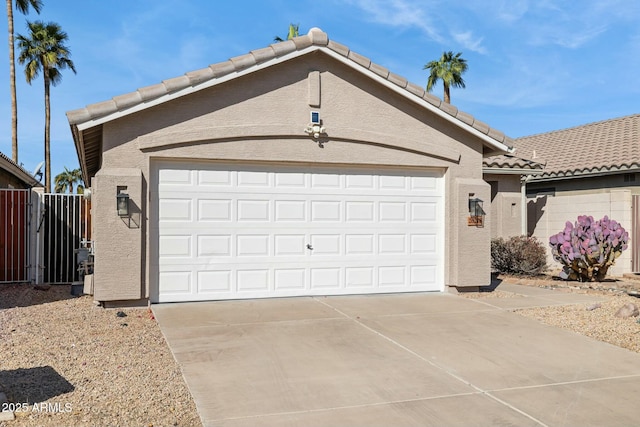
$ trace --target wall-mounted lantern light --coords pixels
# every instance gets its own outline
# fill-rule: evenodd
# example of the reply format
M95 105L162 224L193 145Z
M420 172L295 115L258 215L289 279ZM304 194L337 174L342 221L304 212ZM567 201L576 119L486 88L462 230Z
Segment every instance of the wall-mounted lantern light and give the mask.
M486 214L483 208L483 199L475 198L469 197L469 209L468 226L484 227L484 217Z
M129 196L127 193L121 192L117 194L117 210L118 216L123 217L128 217L129 215Z

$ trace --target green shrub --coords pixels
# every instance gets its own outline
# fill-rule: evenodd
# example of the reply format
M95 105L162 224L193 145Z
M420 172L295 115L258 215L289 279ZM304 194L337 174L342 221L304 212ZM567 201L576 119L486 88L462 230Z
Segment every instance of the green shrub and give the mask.
M535 238L523 236L516 236L508 239L499 238L491 240L491 264L492 270L501 273L520 275L539 275L543 273L547 270L547 263L546 250L542 243Z

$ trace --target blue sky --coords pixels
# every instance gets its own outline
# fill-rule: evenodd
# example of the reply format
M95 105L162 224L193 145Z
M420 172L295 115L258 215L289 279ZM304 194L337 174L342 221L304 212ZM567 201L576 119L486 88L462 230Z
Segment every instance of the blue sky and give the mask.
M428 74L422 66L447 51L462 52L470 67L465 75L466 89L452 89L452 104L514 138L631 114L640 113L640 3L636 0L315 0L235 0L113 0L109 1L45 0L41 14L15 15L15 32L26 34L26 19L58 22L69 35L68 43L78 74L67 71L60 85L52 89L52 171L53 177L65 167L76 168L78 163L65 112L108 99L271 44L275 35L285 37L289 23L299 23L301 34L313 27L322 28L331 38L415 83L425 86ZM30 86L25 83L22 66L17 64L19 119L19 161L31 172L43 158L44 108L42 78L38 79ZM6 84L0 95L0 151L11 156L10 106L7 43L0 43L0 56L5 58L0 77ZM433 93L442 98L441 85Z

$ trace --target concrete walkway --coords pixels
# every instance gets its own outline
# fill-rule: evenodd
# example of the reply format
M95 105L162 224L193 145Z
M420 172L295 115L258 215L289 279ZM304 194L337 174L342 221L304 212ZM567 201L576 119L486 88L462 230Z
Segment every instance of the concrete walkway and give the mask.
M172 351L183 372L205 426L602 426L640 426L640 354L536 322L508 311L513 308L545 305L594 303L599 297L503 284L499 289L519 293L518 297L472 300L449 294L415 294L275 299L154 305L153 310Z

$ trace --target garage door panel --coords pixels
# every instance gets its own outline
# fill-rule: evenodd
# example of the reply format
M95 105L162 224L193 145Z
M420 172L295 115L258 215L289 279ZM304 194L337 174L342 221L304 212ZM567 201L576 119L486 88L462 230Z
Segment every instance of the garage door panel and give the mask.
M438 220L438 207L436 202L413 202L410 207L411 211L411 222L425 222L430 221L434 222Z
M208 187L230 187L233 181L232 178L232 174L230 171L210 170L202 170L197 172L197 181L199 186Z
M437 247L437 235L434 233L430 234L410 234L411 249L411 253L416 254L435 254Z
M300 172L274 172L274 184L276 188L291 188L300 189L308 187L307 174Z
M370 233L368 234L345 234L345 255L349 256L360 255L370 255L374 254L375 246L374 247L375 237L375 233Z
M438 172L416 172L409 174L397 171L388 173L306 168L271 168L264 166L236 166L199 163L194 164L158 163L158 204L157 227L151 227L158 240L157 257L158 302L308 295L337 295L355 293L401 292L443 289L442 178Z
M236 238L237 246L236 256L239 257L268 257L270 254L269 248L270 244L270 234L257 235L238 235Z
M240 189L245 188L266 187L270 187L270 176L269 172L261 171L237 171L237 187Z
M345 202L346 222L370 222L374 221L375 217L375 203L368 201L354 201L350 202Z
M236 278L237 290L239 293L244 292L261 291L265 291L269 290L269 269L265 268L266 269L260 269L238 270L236 273Z
M307 220L307 202L303 200L276 200L274 204L274 221L278 223L287 222L303 222Z
M232 271L228 270L205 271L198 271L197 276L197 286L198 294L203 293L223 293L230 294L232 289Z
M216 222L221 221L228 222L233 220L233 204L232 200L226 199L198 199L198 213L197 217L198 221L207 221Z
M274 290L286 292L289 291L302 291L309 288L307 285L308 281L308 273L306 268L274 268Z
M159 217L160 221L179 221L183 222L192 220L193 204L193 200L189 199L182 199L176 198L174 199L165 199L160 201L159 210Z
M308 250L306 246L309 239L305 234L274 234L274 254L276 257L297 256L305 256Z
M198 257L228 257L232 255L232 236L228 235L213 235L199 234L197 237L197 250L196 252Z
M164 235L159 237L159 248L158 250L160 258L173 258L177 257L182 258L186 258L191 257L192 253L191 245L192 237L191 235Z

